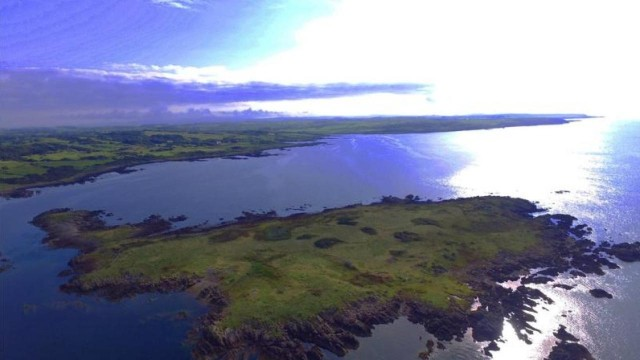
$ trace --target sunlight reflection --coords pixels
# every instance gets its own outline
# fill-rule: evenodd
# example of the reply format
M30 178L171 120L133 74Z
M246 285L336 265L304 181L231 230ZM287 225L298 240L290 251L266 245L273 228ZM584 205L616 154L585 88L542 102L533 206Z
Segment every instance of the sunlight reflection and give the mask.
M547 206L560 199L574 204L583 202L600 203L602 199L601 193L607 190L594 174L605 166L602 154L605 144L603 133L610 123L602 118L559 126L522 127L480 132L462 132L452 135L452 144L469 155L472 159L471 163L453 175L448 183L457 190L459 196L474 196L484 194L495 194L517 196L525 196L529 199L539 201ZM538 169L547 169L543 173Z

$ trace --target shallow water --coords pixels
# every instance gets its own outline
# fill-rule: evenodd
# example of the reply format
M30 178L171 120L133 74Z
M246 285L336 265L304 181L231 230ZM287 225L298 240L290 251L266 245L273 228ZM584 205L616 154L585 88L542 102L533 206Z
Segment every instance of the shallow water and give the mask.
M597 119L562 125L431 134L380 136L344 136L331 139L324 145L272 152L275 156L238 160L214 159L197 162L172 162L135 167L141 170L130 174L104 174L92 183L46 188L37 196L26 199L0 200L0 250L14 262L14 269L0 275L2 313L0 357L9 359L46 358L188 358L188 350L182 343L192 322L170 320L179 310L190 309L194 318L205 310L186 294L143 296L113 304L90 297L79 297L60 293L56 288L66 280L55 276L75 253L68 250L47 250L41 243L43 233L27 222L42 211L57 207L112 211L111 223L140 221L153 212L166 216L185 214L190 218L184 225L233 219L244 210L275 210L282 214L375 201L383 195L403 196L410 193L433 199L492 194L516 196L536 201L553 212L568 212L593 225L596 240L633 241L640 239L640 227L635 223L640 216L640 147L640 122ZM575 291L546 290L558 303L539 312L539 322L554 331L560 321L599 358L630 359L640 352L640 342L634 341L640 331L640 306L635 300L640 294L640 266L632 263L599 278L585 279ZM421 329L400 318L396 323L377 327L372 338L361 340L361 347L347 358L371 358L369 354L378 354L378 358L400 358L415 359L420 346ZM549 331L534 338L533 346L511 340L510 333L495 358L541 358L554 343ZM432 358L479 358L478 346L470 341L452 344ZM616 296L611 300L593 299L586 291L594 286L604 287Z

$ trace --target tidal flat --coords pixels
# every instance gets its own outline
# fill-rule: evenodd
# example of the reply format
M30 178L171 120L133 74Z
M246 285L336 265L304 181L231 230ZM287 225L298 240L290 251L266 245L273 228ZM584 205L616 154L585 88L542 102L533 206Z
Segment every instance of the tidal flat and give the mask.
M81 251L70 263L73 276L61 287L66 292L98 295L113 300L150 292L172 292L187 291L209 305L210 311L191 332L195 342L191 354L196 358L232 357L254 352L267 359L322 359L322 348L340 356L358 347L357 336L370 336L373 325L391 322L401 316L421 325L443 342L461 338L468 328L472 328L474 341L487 342L486 351L494 349L505 318L518 330L523 342L536 330L530 323L536 318L529 312L536 302L552 302L542 291L522 286L510 289L497 284L508 280L526 282L553 281L560 273L595 274L617 266L609 259L614 256L624 261L637 261L640 257L640 243L622 245L596 244L586 239L591 229L584 225L574 225L574 218L567 215L531 215L541 210L533 203L520 199L490 196L433 202L407 195L405 199L389 197L371 205L354 205L313 214L297 214L282 218L273 213L248 213L234 222L215 227L196 226L173 230L171 221L153 215L140 223L109 226L103 221L103 212L62 209L50 210L34 218L33 223L47 232L46 243L55 248L75 248ZM556 352L573 348L584 351L581 345L571 342ZM478 298L482 307L471 307ZM545 269L532 275L531 269Z

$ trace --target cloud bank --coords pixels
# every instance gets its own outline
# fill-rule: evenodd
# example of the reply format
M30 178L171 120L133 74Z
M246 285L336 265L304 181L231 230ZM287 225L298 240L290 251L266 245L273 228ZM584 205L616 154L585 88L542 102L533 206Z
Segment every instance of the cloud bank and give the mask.
M164 120L171 118L167 112L183 113L176 118L185 119L190 110L195 117L210 116L216 113L226 116L249 116L270 115L278 111L260 112L259 104L263 102L296 101L314 99L328 99L384 93L389 94L402 94L425 93L429 88L422 84L401 83L389 84L350 84L342 83L320 84L284 84L261 82L205 82L194 77L172 78L172 74L188 71L176 66L173 72L158 67L155 72L149 67L140 67L136 71L82 70L0 69L0 126L11 127L36 125L81 124L80 118L93 119L104 119L106 113L110 117L119 116L123 119L139 119L141 113L145 114L162 112Z

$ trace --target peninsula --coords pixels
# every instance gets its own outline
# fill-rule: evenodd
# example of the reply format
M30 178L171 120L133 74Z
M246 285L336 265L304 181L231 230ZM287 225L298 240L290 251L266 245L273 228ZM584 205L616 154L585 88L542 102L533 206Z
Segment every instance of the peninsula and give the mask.
M47 232L45 242L53 248L75 248L81 251L70 263L69 279L62 287L63 291L82 294L94 294L114 300L142 293L189 291L211 308L193 330L193 357L200 359L232 358L248 354L258 354L267 359L323 359L323 349L341 356L358 347L357 336L370 336L373 325L391 322L400 316L422 325L442 342L461 337L470 326L476 341L490 342L485 351L494 349L505 318L513 324L524 342L536 330L531 324L533 317L529 311L537 301L553 301L538 290L523 285L511 290L498 284L507 280L519 280L523 283L553 281L558 274L568 272L577 276L602 273L602 269L618 267L610 259L615 256L623 261L640 261L640 243L597 246L585 237L591 229L584 225L572 225L575 219L567 215L531 215L542 210L527 200L504 197L482 197L432 202L409 196L405 198L385 197L378 203L327 210L320 213L277 217L275 213L247 213L235 222L214 227L190 227L174 230L172 222L153 215L141 223L106 226L102 212L64 209L50 210L34 218L33 223ZM581 345L563 341L568 347L586 351ZM472 307L475 298L482 303L482 307ZM529 269L544 268L533 275Z

